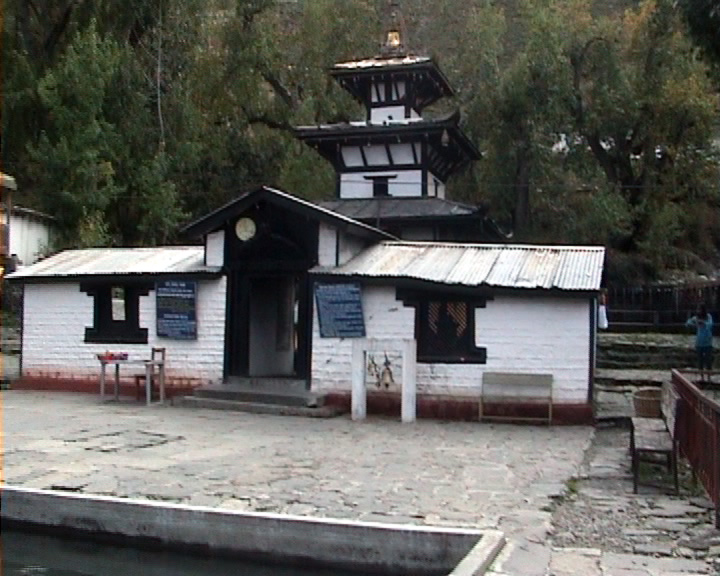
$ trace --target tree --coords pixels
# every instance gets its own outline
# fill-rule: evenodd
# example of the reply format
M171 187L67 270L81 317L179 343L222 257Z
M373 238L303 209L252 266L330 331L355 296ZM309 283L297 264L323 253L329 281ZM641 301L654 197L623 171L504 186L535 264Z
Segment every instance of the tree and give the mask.
M716 0L678 0L677 2L684 14L689 26L690 31L694 39L713 63L716 74L720 76L720 6Z
M713 255L708 245L692 245L693 228L715 245L719 237L717 223L698 222L688 218L688 213L717 207L718 189L711 175L718 165L710 142L714 103L706 67L697 59L680 20L668 1L644 1L636 11L628 11L617 27L606 25L574 43L570 59L573 73L574 116L577 132L611 185L620 192L628 207L632 219L630 232L613 246L625 253L635 253L650 275L669 267L683 267Z
M194 45L189 24L201 2L144 1L66 2L52 1L41 12L33 2L13 4L4 31L6 64L5 103L3 118L3 156L24 183L25 200L57 217L62 231L61 245L128 244L167 242L184 216L174 182L175 159L182 160L184 118L188 113L181 81L190 58L185 47Z
M108 242L102 227L89 224L103 220L101 216L120 190L115 181L115 149L119 136L115 128L104 118L103 109L113 77L117 71L120 58L119 48L113 41L101 39L93 25L76 38L54 69L49 71L40 79L38 90L40 101L49 119L36 144L31 144L29 150L33 165L35 180L47 199L44 208L50 213L56 215L65 242L83 245ZM94 231L88 238L76 237L81 230Z
M604 243L611 249L610 274L652 276L674 267L700 266L704 270L717 253L718 227L713 216L717 205L717 160L710 142L714 100L705 65L697 59L683 24L668 1L644 2L635 9L603 18L594 17L590 2L549 0L526 5L522 22L527 26L518 33L523 39L512 56L497 50L497 42L475 42L493 47L498 73L488 75L483 63L472 76L475 83L465 94L470 129L485 154L477 175L476 198L488 202L497 218L513 224L517 239L535 241ZM475 29L483 39L489 36L471 20L462 44L471 48ZM482 62L475 51L463 56L470 62Z
M1 144L5 170L15 173L31 206L60 216L66 245L171 243L179 223L212 210L240 193L263 184L277 185L306 198L323 199L334 192L333 168L293 138L292 126L344 121L363 117L360 107L328 77L327 70L334 62L370 55L378 51L388 0L94 0L6 0L3 16L4 99ZM611 251L610 269L615 276L656 275L675 267L702 268L717 257L720 226L718 219L717 156L709 140L715 106L706 63L699 60L681 15L717 18L717 9L702 0L614 0L469 0L461 6L430 0L403 1L411 50L434 55L458 93L454 101L440 100L428 116L459 106L466 121L464 128L481 151L484 159L449 182L450 198L488 205L492 215L525 242L604 243ZM705 38L715 47L713 28Z

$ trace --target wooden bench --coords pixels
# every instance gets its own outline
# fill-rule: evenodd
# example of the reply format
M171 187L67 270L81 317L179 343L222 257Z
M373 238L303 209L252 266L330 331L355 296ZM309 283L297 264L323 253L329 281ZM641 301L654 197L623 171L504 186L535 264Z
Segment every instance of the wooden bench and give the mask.
M519 373L497 372L484 372L482 379L482 390L479 402L479 420L545 421L549 426L552 422L552 397L553 375L544 373ZM527 403L539 405L545 407L545 414L541 416L491 415L486 414L486 404L511 404L518 404Z
M676 439L676 417L678 402L678 396L671 382L662 382L661 418L654 418L632 417L631 424L630 449L632 458L633 492L637 494L640 462L644 461L657 462L658 457L665 457L668 471L672 473L673 477L675 494L679 494L678 469L678 445Z

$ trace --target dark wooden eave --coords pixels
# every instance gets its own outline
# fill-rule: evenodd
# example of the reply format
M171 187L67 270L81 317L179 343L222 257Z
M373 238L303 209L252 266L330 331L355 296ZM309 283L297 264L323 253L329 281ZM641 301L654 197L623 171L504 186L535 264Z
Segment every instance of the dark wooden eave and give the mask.
M413 86L414 105L419 113L425 107L444 97L450 97L454 95L453 91L445 75L430 58L408 56L404 57L377 58L336 64L330 71L330 75L361 104L369 105L370 87L373 82L392 80L404 80Z
M481 158L480 152L459 127L459 111L440 119L408 122L340 124L295 127L295 136L315 149L325 158L332 163L338 172L344 172L346 167L342 163L340 146L388 145L398 143L428 142L428 157L423 160L430 170L444 181L453 173L472 161Z

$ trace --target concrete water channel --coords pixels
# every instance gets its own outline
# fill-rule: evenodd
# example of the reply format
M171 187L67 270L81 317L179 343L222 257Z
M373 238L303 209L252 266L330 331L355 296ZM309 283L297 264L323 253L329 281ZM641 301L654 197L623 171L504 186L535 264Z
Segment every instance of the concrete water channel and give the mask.
M197 556L188 558L189 564L203 564L201 555L218 557L219 566L208 563L209 576L233 558L254 562L262 574L284 574L283 566L291 566L338 575L354 573L392 575L398 574L470 576L483 573L503 546L504 538L500 532L436 527L406 526L296 517L286 515L236 512L209 508L65 493L4 486L2 492L2 519L4 526L32 531L42 531L76 537L76 545L81 538L131 544L141 548L154 547L164 553L158 560L161 569L170 551L197 552ZM22 565L27 554L19 553L26 542L15 533L9 550L3 541L3 553L13 564ZM82 560L74 560L57 542L55 558L46 557L48 562L67 567ZM113 555L127 558L137 552L127 550ZM134 573L129 565L127 573ZM92 571L79 572L92 575Z
M0 573L4 576L29 576L35 574L45 576L165 576L227 576L231 574L241 574L245 576L357 576L357 572L347 572L314 568L307 569L285 566L268 566L262 563L240 561L236 559L187 554L175 551L120 546L84 539L74 539L39 533L4 529L1 536L3 553L0 562Z

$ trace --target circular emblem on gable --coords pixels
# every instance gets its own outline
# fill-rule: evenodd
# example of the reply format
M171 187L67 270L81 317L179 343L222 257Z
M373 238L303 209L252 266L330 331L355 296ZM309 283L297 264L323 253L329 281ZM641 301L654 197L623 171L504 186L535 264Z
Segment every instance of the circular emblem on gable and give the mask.
M240 219L236 222L235 229L236 237L242 241L246 241L250 239L255 236L256 230L256 224L251 218L245 217Z

